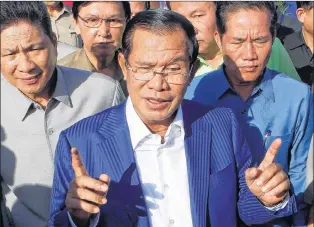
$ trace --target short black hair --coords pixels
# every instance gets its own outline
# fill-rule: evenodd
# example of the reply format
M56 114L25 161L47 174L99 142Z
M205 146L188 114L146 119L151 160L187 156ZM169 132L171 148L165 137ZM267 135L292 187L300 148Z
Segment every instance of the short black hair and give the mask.
M79 11L79 8L82 6L87 5L91 3L98 2L96 1L74 1L72 7L72 13L75 20L77 20ZM121 1L125 14L125 19L128 21L130 19L131 13L130 5L128 1Z
M314 4L314 2L312 1L297 1L296 4L297 4L297 8L303 8L307 10L311 10L313 8Z
M186 34L188 51L191 65L194 63L197 58L198 54L198 45L194 28L190 21L180 14L169 10L163 9L152 9L140 12L133 17L128 23L124 32L122 40L122 47L121 49L124 56L127 60L132 49L133 35L136 29L140 29L152 32L158 34L163 34L169 32L174 31L179 28Z
M47 9L44 3L39 1L20 1L22 2L16 1L2 1L0 4L0 26L1 31L9 26L14 25L20 22L27 22L33 24L39 25L43 30L45 34L49 37L52 42L53 40L53 34L52 30L50 17L48 13Z
M166 5L169 10L171 10L171 3L170 5L171 1L166 1ZM215 4L217 3L214 1L208 1Z
M269 12L271 24L270 27L270 31L274 38L276 32L277 14L275 5L273 2L267 1L243 1L235 2L237 1L232 2L228 1L230 2L216 2L216 20L218 32L219 32L221 36L226 32L226 25L227 17L228 13L232 13L236 12L240 10L247 10L249 9L263 11L261 10L266 10Z

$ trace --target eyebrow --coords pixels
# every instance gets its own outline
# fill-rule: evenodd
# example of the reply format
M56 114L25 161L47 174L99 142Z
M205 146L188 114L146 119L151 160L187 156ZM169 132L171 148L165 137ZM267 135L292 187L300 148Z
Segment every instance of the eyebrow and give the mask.
M27 51L32 50L32 49L38 47L36 48L44 46L44 43L42 42L40 42L38 43L31 44L25 47L23 47L23 51ZM18 52L19 50L18 46L15 48L11 48L13 49L7 48L3 48L2 51L6 51L11 53Z
M102 18L97 15L92 14L88 14L82 17L84 17L84 18L89 17L93 17ZM121 17L121 15L117 14L112 14L114 15L110 15L107 17L105 18L119 17Z
M177 57L173 59L172 59L168 62L164 65L168 65L179 61L183 61L187 59L186 58L185 56L180 56L178 57ZM147 65L150 66L154 66L155 64L156 63L145 60L141 62L137 60L133 61L137 64Z

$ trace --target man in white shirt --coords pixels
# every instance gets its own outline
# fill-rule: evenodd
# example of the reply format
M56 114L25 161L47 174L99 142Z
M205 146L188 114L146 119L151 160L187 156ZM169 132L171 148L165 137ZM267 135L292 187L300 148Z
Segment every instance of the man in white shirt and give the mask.
M119 55L119 62L126 78L130 97L125 103L83 120L61 133L56 151L54 182L51 204L50 226L127 226L157 227L162 226L198 227L213 226L237 226L239 216L247 224L261 224L278 217L286 216L296 212L294 196L289 196L288 192L290 183L287 176L278 164L273 162L281 143L276 139L257 168L252 165L251 153L236 118L230 110L223 108L215 108L183 100L186 89L193 77L198 53L198 47L192 23L179 14L165 10L141 11L127 24L122 43L122 51Z

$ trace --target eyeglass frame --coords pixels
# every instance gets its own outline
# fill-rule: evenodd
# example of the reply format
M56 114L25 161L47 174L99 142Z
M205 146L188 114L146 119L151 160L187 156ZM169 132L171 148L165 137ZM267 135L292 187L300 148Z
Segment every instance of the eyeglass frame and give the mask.
M149 72L153 74L152 75L150 79L139 79L132 75L135 80L144 81L149 81L153 79L155 77L156 73L161 74L163 79L169 84L184 85L187 81L187 80L191 74L193 68L193 64L191 64L190 67L190 69L188 73L185 73L188 75L184 77L186 78L182 84L176 83L171 83L166 79L164 75L168 73L157 71L155 70L157 69L150 69ZM138 67L132 67L128 61L126 59L125 61L125 65L127 69L132 71L133 73L137 73L137 70L140 68Z
M103 19L104 18L96 18L100 20L100 24L99 22L98 26L94 26L94 27L93 26L89 26L87 25L87 21L79 15L78 14L78 18L79 18L83 21L85 26L91 28L98 28L100 27L103 21L105 21L106 24L109 24L109 27L112 28L118 28L123 27L123 23L122 26L116 27L114 27L110 26L110 22L109 20L111 19L107 18ZM125 18L121 18L123 22L124 21L126 22L127 19Z

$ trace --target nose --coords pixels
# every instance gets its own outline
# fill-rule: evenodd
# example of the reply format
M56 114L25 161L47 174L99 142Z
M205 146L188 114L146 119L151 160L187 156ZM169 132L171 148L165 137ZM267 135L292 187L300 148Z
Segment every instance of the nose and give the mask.
M98 34L103 37L107 37L110 33L110 27L108 22L107 24L107 22L103 20L98 28Z
M243 58L245 60L256 60L257 58L256 48L255 47L252 42L247 42L245 45L244 49Z
M36 67L36 65L29 55L26 53L21 52L19 57L18 62L17 70L24 73L28 73L35 69Z
M156 72L155 71L154 76L147 84L148 88L151 89L155 90L156 91L161 91L165 90L169 88L169 86L165 79L164 78L162 73Z

